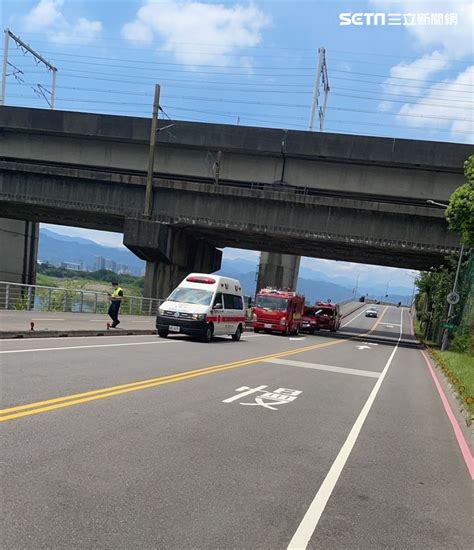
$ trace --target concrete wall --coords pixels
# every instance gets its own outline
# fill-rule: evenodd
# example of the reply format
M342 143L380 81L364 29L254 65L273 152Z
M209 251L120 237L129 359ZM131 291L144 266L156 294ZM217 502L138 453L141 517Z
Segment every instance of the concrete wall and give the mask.
M212 165L221 150L221 178L246 182L271 183L282 180L292 185L330 191L404 197L408 199L431 199L445 201L456 187L463 183L463 163L472 150L469 145L459 144L280 130L211 124L181 122L177 121L170 131L159 132L154 171L188 177L212 177ZM4 138L0 142L0 156L15 158L126 170L145 171L147 166L149 131L149 119L7 107L0 109L0 126L4 128Z
M35 284L36 280L36 267L38 244L38 224L32 222L28 222L10 219L0 218L0 280L10 282L24 284Z

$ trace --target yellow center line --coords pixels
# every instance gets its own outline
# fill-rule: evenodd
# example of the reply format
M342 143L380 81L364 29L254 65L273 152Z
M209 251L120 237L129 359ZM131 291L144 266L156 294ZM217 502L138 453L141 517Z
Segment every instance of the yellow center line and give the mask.
M156 378L138 381L100 389L46 400L12 407L0 410L0 422L2 422L49 411L72 406L92 401L167 384L228 370L251 365L270 359L279 358L348 342L344 339L339 339L304 347L246 359L224 364L163 376ZM363 337L373 332L382 319L389 306L387 306L379 320L374 325Z

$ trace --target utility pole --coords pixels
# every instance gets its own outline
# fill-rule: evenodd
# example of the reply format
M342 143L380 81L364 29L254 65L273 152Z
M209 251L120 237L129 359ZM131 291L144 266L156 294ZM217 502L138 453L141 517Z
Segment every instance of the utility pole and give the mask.
M464 244L461 245L458 262L453 285L452 292L454 294L456 293L458 280L464 252ZM445 351L447 347L448 341L448 333L449 329L445 327L443 334L442 340L441 351ZM450 302L447 315L447 321L449 324L454 308L454 303Z
M160 85L156 83L155 88L153 110L151 124L150 142L148 166L146 186L145 197L144 216L148 218L151 217L153 201L153 180L154 158L157 134L157 127L160 96Z
M4 31L4 51L2 67L1 95L0 100L0 105L4 105L6 96L6 85L8 73L8 66L18 73L23 74L23 71L16 68L13 64L9 63L8 58L9 40L11 39L22 52L24 55L31 54L35 59L37 65L43 64L52 74L52 79L51 90L39 84L32 89L46 100L51 109L54 109L56 92L56 84L57 68L50 63L42 56L8 29L7 27ZM14 76L17 74L14 72Z
M323 132L328 96L330 90L328 76L326 58L326 51L324 47L318 49L319 57L312 102L310 115L309 130L312 131L314 127L314 122L316 111L318 109L319 125L319 130ZM321 107L319 103L320 87L321 81L324 94L323 106Z

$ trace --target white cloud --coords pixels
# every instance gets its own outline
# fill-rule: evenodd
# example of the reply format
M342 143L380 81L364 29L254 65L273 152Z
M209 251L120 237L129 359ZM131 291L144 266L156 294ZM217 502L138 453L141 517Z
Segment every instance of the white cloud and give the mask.
M80 16L76 21L69 20L64 16L61 10L64 4L64 0L40 0L38 4L23 18L23 25L27 31L47 31L46 35L49 40L56 43L71 42L82 44L89 43L98 38L102 30L102 23L99 21L94 21Z
M408 125L415 126L423 125L427 128L444 128L450 131L453 141L459 141L474 142L474 118L472 105L474 78L474 65L467 68L455 78L450 80L445 80L432 86L426 95L414 104L404 104L399 111L398 115L411 115L398 117ZM443 117L441 118L429 118L431 117Z
M415 38L415 46L421 49L436 49L411 62L402 62L390 69L390 77L381 84L383 93L411 96L415 101L399 108L395 102L391 105L385 99L378 104L379 111L392 111L397 113L400 121L408 126L424 127L428 130L439 130L452 132L450 138L454 141L474 142L472 102L473 67L462 68L457 76L433 84L437 74L447 69L455 73L458 61L473 55L474 51L474 4L452 0L444 0L443 4L417 0L404 3L391 0L370 0L377 11L422 14L441 13L446 14L450 13L457 14L457 25L424 25L420 24L404 26L403 29Z
M390 69L390 77L382 84L384 92L416 96L420 94L425 86L425 82L430 76L447 67L449 64L445 57L437 51L419 58L412 62L402 62Z
M60 10L65 0L42 0L24 17L24 23L26 30L33 31L39 29L43 29L56 24L64 24L65 22L64 18Z
M51 41L58 43L69 42L73 42L83 44L89 43L98 38L102 30L102 23L99 21L93 21L80 17L74 25L69 24L62 29L51 34Z
M474 26L474 6L471 2L451 0L445 0L441 3L432 1L427 2L423 0L412 0L405 2L390 0L371 0L371 4L379 11L399 13L418 13L423 14L430 13L457 13L457 24L449 25L409 25L402 27L416 39L417 44L423 48L434 47L441 50L447 57L462 58L473 54L474 50L473 30Z
M151 43L156 35L164 41L163 50L173 53L177 60L189 64L203 64L207 63L225 65L228 61L219 55L237 54L240 48L257 46L261 40L261 32L269 23L269 18L254 5L235 5L213 4L196 1L170 0L158 3L148 0L139 10L134 20L124 25L121 32L124 37L133 42Z

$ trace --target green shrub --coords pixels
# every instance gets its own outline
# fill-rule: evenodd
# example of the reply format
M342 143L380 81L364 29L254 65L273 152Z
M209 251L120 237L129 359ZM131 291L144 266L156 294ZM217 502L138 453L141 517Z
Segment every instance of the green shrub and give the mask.
M466 353L474 357L474 335L470 334L467 332L458 332L454 338L451 345L451 349L456 352L461 353Z

